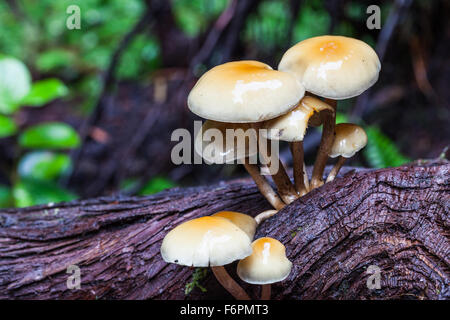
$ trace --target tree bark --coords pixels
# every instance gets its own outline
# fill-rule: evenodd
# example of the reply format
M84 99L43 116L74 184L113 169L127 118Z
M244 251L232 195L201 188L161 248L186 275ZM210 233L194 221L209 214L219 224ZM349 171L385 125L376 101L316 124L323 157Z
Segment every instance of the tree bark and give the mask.
M259 226L256 237L272 236L286 245L288 258L293 262L293 270L287 279L272 286L272 299L382 299L401 298L424 299L449 299L450 259L450 164L444 161L378 170L351 170L344 166L339 177L295 201ZM205 277L198 282L207 292L196 287L186 296L184 287L191 282L194 269L166 263L162 260L159 251L162 239L174 226L189 219L210 214L222 210L233 210L255 215L270 208L251 180L242 179L211 186L182 189L176 188L148 197L103 198L20 209L8 209L0 212L0 299L230 299L230 295L217 283L209 269ZM245 284L235 275L235 262L226 268L254 299L259 297L261 287ZM71 264L80 267L80 289L69 289L67 285L73 275L66 270ZM366 282L375 276L365 271L380 270L380 289L369 289Z

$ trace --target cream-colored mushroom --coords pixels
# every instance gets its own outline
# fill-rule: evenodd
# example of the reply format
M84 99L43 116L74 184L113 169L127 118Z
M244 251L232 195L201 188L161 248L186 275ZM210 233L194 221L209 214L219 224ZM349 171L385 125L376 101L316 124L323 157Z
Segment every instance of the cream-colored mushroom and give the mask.
M256 229L258 224L256 220L252 217L246 214L241 213L232 211L221 211L211 215L214 217L221 217L226 219L230 221L237 226L246 233L252 241L256 231Z
M253 128L258 129L257 123L275 118L287 112L294 107L303 96L305 91L303 87L295 77L291 74L274 70L266 64L256 61L237 61L227 63L214 67L202 76L191 91L188 97L188 107L194 113L204 118L220 122L237 123L251 123ZM282 199L287 203L291 201L292 197L296 197L296 192L280 160L276 159L277 163L272 162L271 151L259 142L260 152L269 168L273 166L276 170L271 170L272 176ZM267 153L261 151L267 149Z
M327 102L336 109L336 100L346 99L359 95L373 85L377 80L381 66L378 56L370 46L359 40L347 37L326 35L312 38L300 42L289 49L283 56L277 69L294 74L307 91L319 96L328 98ZM333 142L335 114L325 115L323 120L324 124L321 141L314 166L311 184L314 189L323 184L323 173L329 152Z
M347 159L352 157L359 151L366 146L368 139L364 129L357 125L349 123L341 123L336 125L335 132L335 138L329 156L333 158L339 157L336 163L330 172L325 182L333 181L336 176L346 160Z
M256 156L258 152L257 134L250 124L244 123L227 123L208 120L202 125L202 130L198 132L194 144L194 150L208 162L217 164L230 163L236 160L242 161L242 163L255 182L260 192L274 208L278 210L284 207L285 204L281 200L273 188L261 173L255 161L250 161L251 157Z
M298 43L286 51L279 64L278 70L288 72L294 74L301 82L307 91L322 97L339 100L353 97L359 95L374 84L377 80L381 65L378 57L375 51L366 43L357 39L347 37L326 35L307 39Z
M329 105L320 99L310 96L305 96L299 103L297 107L285 114L277 118L265 122L263 126L266 130L266 138L274 140L281 140L289 142L293 158L294 170L294 179L297 192L301 195L306 194L309 190L309 179L306 172L304 163L303 140L308 126L312 121L314 125L321 125L322 113L334 113L334 109Z
M203 118L222 122L241 123L252 123L259 122L277 117L293 108L304 95L304 87L290 74L274 70L268 65L258 61L246 60L230 62L215 67L204 74L198 81L188 96L188 106L191 111Z
M251 284L257 284L262 285L261 299L266 300L270 299L271 291L271 284L284 280L290 274L292 267L292 263L287 259L284 245L277 240L269 237L265 237L255 240L252 244L253 254L238 262L237 273L240 278L244 281Z
M223 287L238 300L250 300L248 294L232 279L223 266L235 261L249 256L252 252L251 240L245 232L228 219L218 216L207 216L188 221L177 226L166 235L161 246L161 255L166 262L187 266L202 267L211 267L214 274Z

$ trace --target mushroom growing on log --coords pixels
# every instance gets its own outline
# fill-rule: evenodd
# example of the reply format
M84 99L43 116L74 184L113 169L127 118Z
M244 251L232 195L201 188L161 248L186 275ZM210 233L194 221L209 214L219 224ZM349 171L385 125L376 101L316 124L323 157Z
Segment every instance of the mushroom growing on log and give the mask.
M339 179L313 190L259 225L256 237L267 236L277 238L286 246L287 258L293 262L292 272L285 280L272 286L272 299L388 299L393 298L450 299L450 234L450 165L447 160L378 170L363 170L342 168ZM200 299L231 298L210 273L200 280L207 293L195 289L186 297L184 287L192 281L192 269L164 262L159 252L162 240L168 232L181 222L223 210L231 210L254 215L270 208L249 178L211 186L182 189L176 188L148 197L103 198L19 209L8 209L0 211L0 299ZM81 288L72 290L67 288L67 268L73 264L80 268ZM366 284L370 274L366 272L372 264L380 267L381 289L369 289ZM246 291L256 297L253 286L240 282ZM237 265L233 264L226 269L237 279L233 271Z
M339 36L324 35L303 40L286 51L279 64L278 70L294 74L308 92L320 97L326 98L326 102L336 110L337 101L357 96L369 88L378 80L381 64L376 52L367 44L357 39ZM319 146L311 180L311 189L317 188L323 184L323 173L334 136L335 113L324 113L322 138Z
M257 131L261 122L275 118L287 112L296 106L305 93L303 86L290 74L274 70L267 64L251 60L229 62L217 66L206 72L197 82L189 94L187 103L190 110L195 114L206 119L228 123L249 123ZM257 133L259 151L263 164L268 166L282 200L287 204L291 202L297 198L297 193L287 174L284 166L276 153L272 152L270 143L266 145ZM280 205L274 206L277 209L281 209ZM260 180L259 176L255 181Z

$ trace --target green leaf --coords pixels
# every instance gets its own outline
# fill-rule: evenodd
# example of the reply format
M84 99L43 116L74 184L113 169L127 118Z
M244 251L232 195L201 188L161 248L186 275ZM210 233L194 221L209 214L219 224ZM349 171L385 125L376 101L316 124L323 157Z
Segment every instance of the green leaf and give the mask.
M343 113L339 112L336 112L336 124L343 123L348 123L349 121L349 119L347 115Z
M54 122L56 123L50 123L40 124L29 128L22 133L19 138L19 144L25 148L38 148L61 149L66 149L79 147L80 139L76 131L70 126L64 123Z
M410 161L410 159L406 157L401 153L392 140L381 132L379 128L372 126L366 128L366 132L368 137L368 143L363 153L370 166L376 168L394 167L402 165Z
M11 207L13 206L11 189L7 186L3 185L0 185L0 208L6 208Z
M27 95L30 90L31 84L31 76L26 66L20 61L14 58L6 57L0 57L0 113L10 114L18 109L20 100Z
M53 180L59 177L71 167L71 160L69 156L65 154L61 154L45 151L36 151L25 154L19 161L18 170L20 176L26 178L31 178L43 180Z
M166 178L162 177L154 177L147 183L139 193L141 195L147 195L157 193L166 189L170 188L175 187L175 184L170 180Z
M68 95L68 90L66 86L58 79L47 79L36 82L32 84L31 90L28 94L21 102L22 105L39 107L44 105L55 99Z
M13 188L13 194L14 202L16 207L24 207L41 204L53 203L65 201L70 201L76 199L76 196L72 193L51 182L27 178L23 178L18 182L17 182Z
M329 15L324 7L323 2L319 1L309 1L300 9L299 16L294 26L293 44L311 37L317 36L324 35L328 33L331 20Z
M9 136L14 135L17 131L17 127L13 119L10 118L2 115L0 115L0 138L8 137Z
M47 72L58 69L63 67L72 66L76 59L75 54L70 51L62 49L53 49L42 53L37 57L36 62L36 66L39 71L43 72Z
M207 27L209 21L219 15L227 6L228 0L174 0L172 4L172 9L175 20L179 28L187 35L193 37L197 35Z
M288 27L289 8L286 2L274 1L263 1L258 7L257 13L251 15L247 20L245 29L243 31L244 39L264 51L273 51L278 46L284 45L287 40L286 38Z

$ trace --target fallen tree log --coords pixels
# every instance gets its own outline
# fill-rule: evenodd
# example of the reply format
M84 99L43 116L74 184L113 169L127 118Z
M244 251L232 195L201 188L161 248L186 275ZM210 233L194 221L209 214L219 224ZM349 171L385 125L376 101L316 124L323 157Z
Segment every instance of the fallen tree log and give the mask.
M256 237L269 236L277 238L286 245L288 257L294 264L292 272L286 280L273 286L273 299L387 299L392 298L449 299L450 259L450 164L446 161L377 170L343 170L344 176L313 191L294 202L260 225ZM176 225L186 220L224 210L234 210L254 215L270 207L250 180L242 179L211 186L182 189L176 188L148 197L104 198L20 209L8 209L0 212L0 299L226 299L230 298L208 271L204 277L193 284L192 275L194 269L165 263L159 253L160 244L166 233ZM71 274L66 271L72 264L80 268L80 289L68 289L67 282ZM380 289L369 289L367 285L369 265L379 269ZM259 287L239 282L254 297L259 296ZM195 288L186 297L185 286L190 282ZM227 267L234 278L235 263ZM200 290L196 283L207 290Z

